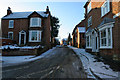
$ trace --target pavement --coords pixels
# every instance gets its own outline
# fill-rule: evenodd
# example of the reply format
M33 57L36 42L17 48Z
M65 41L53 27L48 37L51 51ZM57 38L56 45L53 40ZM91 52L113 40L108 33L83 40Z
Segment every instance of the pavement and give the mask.
M40 79L45 78L87 78L87 74L86 74L81 62L81 61L77 55L75 54L73 50L67 47L58 47L52 51L52 55L49 55L49 57L44 57L31 62L17 65L7 67L3 67L2 70L2 77L5 78L14 78L18 79L27 78L42 78Z

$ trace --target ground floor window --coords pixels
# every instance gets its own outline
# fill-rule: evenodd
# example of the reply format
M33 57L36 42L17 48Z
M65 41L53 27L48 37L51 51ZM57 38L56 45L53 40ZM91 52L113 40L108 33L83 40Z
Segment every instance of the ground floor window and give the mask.
M41 31L37 30L30 30L29 33L29 41L32 42L41 42Z
M100 32L100 48L112 48L112 28L106 28L102 30Z
M13 40L13 32L8 32L8 38Z
M86 46L87 48L91 48L91 36L89 35L90 36L86 36Z

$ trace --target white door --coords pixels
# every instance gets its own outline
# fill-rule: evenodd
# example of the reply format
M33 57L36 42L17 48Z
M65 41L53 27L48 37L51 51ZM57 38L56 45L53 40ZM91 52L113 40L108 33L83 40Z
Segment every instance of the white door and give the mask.
M98 49L99 46L99 42L98 44L99 39L98 41L98 36L96 32L95 31L92 35L92 52L98 52L99 51L99 47Z

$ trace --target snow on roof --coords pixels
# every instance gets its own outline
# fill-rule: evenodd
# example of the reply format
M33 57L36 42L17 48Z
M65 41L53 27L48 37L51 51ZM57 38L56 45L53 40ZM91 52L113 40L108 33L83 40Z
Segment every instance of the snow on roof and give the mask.
M29 15L33 13L34 12L13 12L13 13L7 16L5 16L1 19L8 19L21 18L28 18ZM42 11L35 11L43 17L48 17L48 14L47 14Z
M85 31L85 27L78 27L79 34L80 33L85 33L86 29Z

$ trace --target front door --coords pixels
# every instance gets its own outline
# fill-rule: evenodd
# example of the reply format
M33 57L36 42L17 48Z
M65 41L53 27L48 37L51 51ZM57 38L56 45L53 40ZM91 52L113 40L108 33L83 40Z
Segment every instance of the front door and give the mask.
M92 52L98 52L99 51L98 44L98 38L97 33L94 32L92 36L92 42L93 40L92 45Z
M24 44L24 34L21 34L21 44Z
M19 32L19 45L25 45L26 43L26 32L22 30L22 31Z

